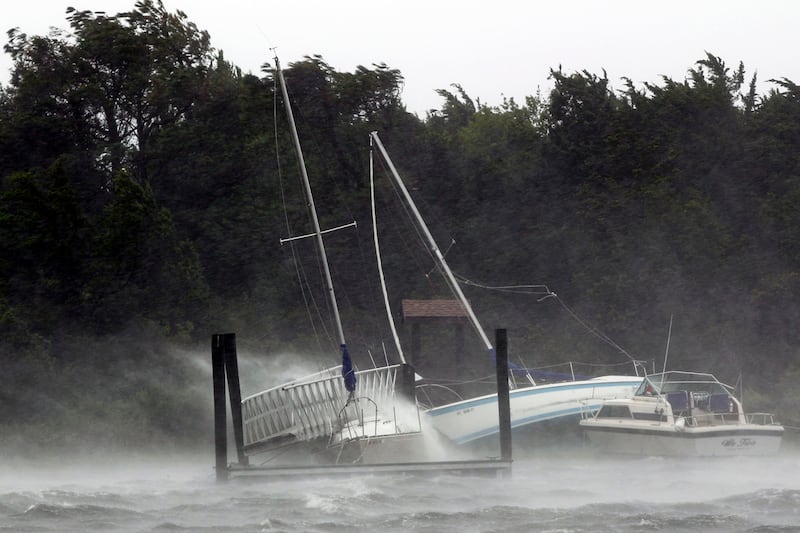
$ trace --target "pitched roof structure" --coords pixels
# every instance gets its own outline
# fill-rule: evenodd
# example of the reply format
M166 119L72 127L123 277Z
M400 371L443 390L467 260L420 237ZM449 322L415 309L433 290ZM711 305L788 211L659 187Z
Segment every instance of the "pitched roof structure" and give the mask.
M457 300L440 299L424 300L416 300L404 299L402 302L403 319L443 319L466 318L468 315L463 305Z

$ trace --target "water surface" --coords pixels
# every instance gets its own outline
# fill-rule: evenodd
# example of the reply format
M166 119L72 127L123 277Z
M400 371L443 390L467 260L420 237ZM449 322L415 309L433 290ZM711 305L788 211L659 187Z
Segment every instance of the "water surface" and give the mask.
M216 531L498 531L608 532L625 531L800 531L800 455L788 454L770 458L671 459L661 458L600 458L586 454L529 457L515 462L511 479L438 474L433 476L377 475L342 478L216 483L210 457L147 461L142 459L64 464L7 463L0 468L0 531L24 532L113 531L135 532Z

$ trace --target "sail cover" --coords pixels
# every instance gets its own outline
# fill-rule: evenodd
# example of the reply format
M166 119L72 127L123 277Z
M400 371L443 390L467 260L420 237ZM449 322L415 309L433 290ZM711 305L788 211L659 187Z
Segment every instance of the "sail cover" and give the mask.
M351 359L346 344L341 344L342 354L342 375L344 379L346 389L350 392L354 392L356 385L356 378Z

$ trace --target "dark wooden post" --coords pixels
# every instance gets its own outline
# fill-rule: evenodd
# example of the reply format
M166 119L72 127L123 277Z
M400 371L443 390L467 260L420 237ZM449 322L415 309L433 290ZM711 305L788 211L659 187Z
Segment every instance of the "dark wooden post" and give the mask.
M217 481L227 481L228 477L227 454L227 428L225 386L225 360L223 335L214 334L212 338L212 370L214 413L214 434Z
M465 343L464 334L464 328L462 323L456 322L454 329L454 361L457 374L457 379L461 380L465 377L463 356Z
M507 349L507 331L504 329L497 329L495 346L496 352L497 394L499 425L501 460L512 460L511 427L510 409L509 388L509 375Z
M410 344L411 362L415 366L424 370L425 363L421 351L421 338L420 325L417 321L411 324L411 340Z
M416 385L415 379L416 375L414 368L411 364L406 363L401 365L400 374L399 378L400 382L399 390L401 395L413 404L416 404L416 393L415 389Z
M244 452L241 396L235 334L233 333L224 334L223 342L225 365L233 429L238 461L240 465L248 465L248 459Z

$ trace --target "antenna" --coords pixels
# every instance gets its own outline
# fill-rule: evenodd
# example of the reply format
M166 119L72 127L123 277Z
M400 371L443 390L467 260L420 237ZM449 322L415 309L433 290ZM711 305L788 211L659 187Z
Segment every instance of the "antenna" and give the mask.
M673 320L673 315L671 314L670 318L668 334L665 353L664 362L662 372L662 381L663 379L663 375L666 371L667 361L668 359L669 347L671 336L671 332Z

